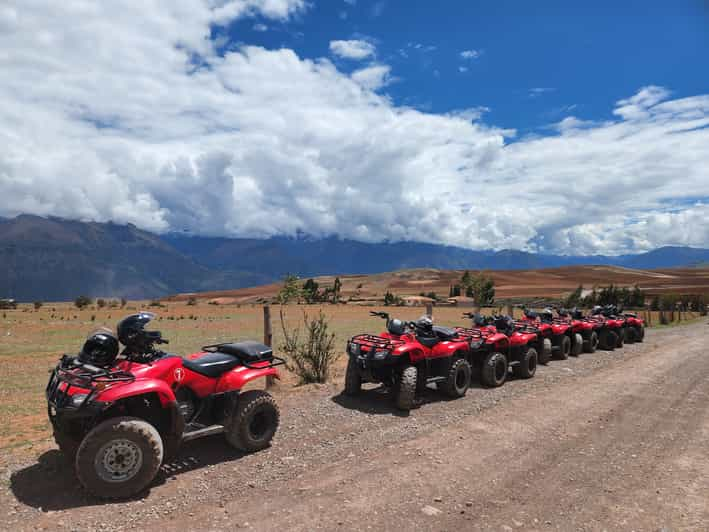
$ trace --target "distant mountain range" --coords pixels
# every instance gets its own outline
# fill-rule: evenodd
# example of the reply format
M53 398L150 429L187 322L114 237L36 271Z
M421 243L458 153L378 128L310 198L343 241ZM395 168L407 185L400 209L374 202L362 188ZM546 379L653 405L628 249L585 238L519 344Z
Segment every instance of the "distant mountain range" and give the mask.
M412 268L516 270L587 264L612 265L641 269L665 268L709 264L709 250L684 247L663 247L643 254L616 256L564 256L537 254L513 250L477 251L448 246L411 242L385 243L365 243L332 237L323 239L276 237L265 239L220 238L191 236L177 234L157 235L130 225L74 221L28 215L21 215L12 219L0 219L0 298L9 297L22 301L43 300L70 300L79 295L137 298L153 298L175 293L228 289L270 283L289 273L305 276L332 274L366 274Z

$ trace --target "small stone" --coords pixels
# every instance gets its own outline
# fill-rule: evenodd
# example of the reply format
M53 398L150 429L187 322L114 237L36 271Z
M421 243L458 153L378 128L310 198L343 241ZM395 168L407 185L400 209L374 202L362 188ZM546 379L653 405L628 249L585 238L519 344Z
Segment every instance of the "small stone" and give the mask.
M434 507L429 505L427 505L422 508L422 512L425 514L429 516L435 516L439 515L443 512L437 508Z
M442 498L440 497L435 497L434 500L434 502L438 502L438 503L442 502Z

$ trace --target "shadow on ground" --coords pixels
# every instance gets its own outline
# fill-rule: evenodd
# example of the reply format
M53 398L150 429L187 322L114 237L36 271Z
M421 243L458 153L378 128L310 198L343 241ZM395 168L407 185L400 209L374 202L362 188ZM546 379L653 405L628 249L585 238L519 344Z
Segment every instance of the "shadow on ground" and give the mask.
M39 456L36 463L13 473L10 479L10 488L19 502L44 511L53 511L123 502L99 499L88 494L80 485L74 473L74 468L58 450L54 449L46 452ZM230 447L221 434L187 443L182 448L177 458L162 466L156 478L147 490L135 496L133 500L142 499L149 496L151 489L163 484L171 477L216 464L240 459L245 454Z
M375 388L363 389L358 396L348 396L343 392L332 397L331 400L337 404L345 408L359 411L367 414L384 415L390 415L400 417L409 417L409 412L403 411L396 408L391 390L384 386L380 386ZM417 408L424 407L428 404L439 402L447 402L455 399L448 397L430 386L426 388L425 392L417 394ZM470 389L481 387L476 383L471 383Z

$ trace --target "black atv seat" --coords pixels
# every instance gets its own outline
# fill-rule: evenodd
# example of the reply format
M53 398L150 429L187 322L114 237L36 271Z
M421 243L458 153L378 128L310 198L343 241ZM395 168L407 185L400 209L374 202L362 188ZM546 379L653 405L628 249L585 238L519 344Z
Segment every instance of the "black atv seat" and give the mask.
M256 341L244 341L244 342L221 344L202 347L206 354L195 360L183 359L183 366L193 371L211 378L215 378L241 364L247 364L262 361L269 361L273 359L273 350L269 347Z
M195 372L211 378L215 378L232 369L241 363L239 359L229 354L217 352L207 353L199 358L194 360L187 359L183 359L183 366L188 369Z
M247 363L251 363L273 359L273 352L272 348L256 341L243 341L243 342L219 344L214 346L208 346L204 348L207 351L215 351L233 356Z
M433 331L438 338L444 341L454 339L457 335L455 330L450 328L438 326L433 326Z

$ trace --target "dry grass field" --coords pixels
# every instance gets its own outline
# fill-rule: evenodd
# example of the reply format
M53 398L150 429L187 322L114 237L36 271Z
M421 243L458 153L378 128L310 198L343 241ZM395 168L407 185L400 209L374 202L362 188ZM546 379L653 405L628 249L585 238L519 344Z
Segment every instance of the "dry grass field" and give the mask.
M165 350L183 355L195 352L203 345L225 341L263 338L263 309L257 305L209 305L203 302L193 306L180 302L169 302L160 308L149 307L146 301L139 305L131 301L125 309L91 308L79 310L70 303L46 304L37 311L30 305L22 305L17 310L0 311L0 427L0 452L47 438L50 433L45 411L46 405L43 394L49 372L63 353L76 353L89 333L99 326L114 327L121 317L139 310L148 310L158 315L153 327L161 330L170 343ZM368 312L375 309L343 305L306 306L292 305L285 308L288 324L293 327L302 323L303 311L314 316L321 308L329 319L338 349L343 351L348 338L357 333L367 331L379 331L383 326L382 320L368 316ZM441 323L461 323L461 309L449 308L436 309L436 319ZM279 306L273 308L273 344L277 351L282 342L282 332L279 319ZM393 311L402 318L415 319L423 313L422 308L397 308ZM280 387L288 389L297 383L296 377L284 371ZM345 363L344 357L337 362L333 377L336 382L342 379Z
M46 304L37 311L27 303L14 310L2 311L0 323L0 453L44 440L50 436L43 393L49 371L63 353L76 353L87 335L100 325L114 328L119 318L139 310L150 310L158 315L153 327L160 330L170 342L166 350L182 355L196 352L201 346L216 342L263 338L263 310L261 305L212 305L200 300L197 305L189 305L184 301L171 301L158 308L148 306L148 302L129 302L126 308L88 308L80 311L70 303ZM377 332L383 329L383 320L369 316L369 311L379 308L350 305L328 305L318 306L291 305L284 307L289 327L302 324L303 313L313 316L322 310L329 318L338 351L343 352L347 339L358 332ZM452 325L467 323L460 315L464 309L452 307L435 307L434 316L437 323ZM420 307L390 307L389 311L403 319L416 319L425 311ZM277 352L282 342L282 333L279 317L280 306L273 306L273 344ZM290 391L298 383L295 376L283 370L279 391ZM332 378L336 384L342 382L346 360L343 355L334 367ZM686 321L694 316L684 316Z

